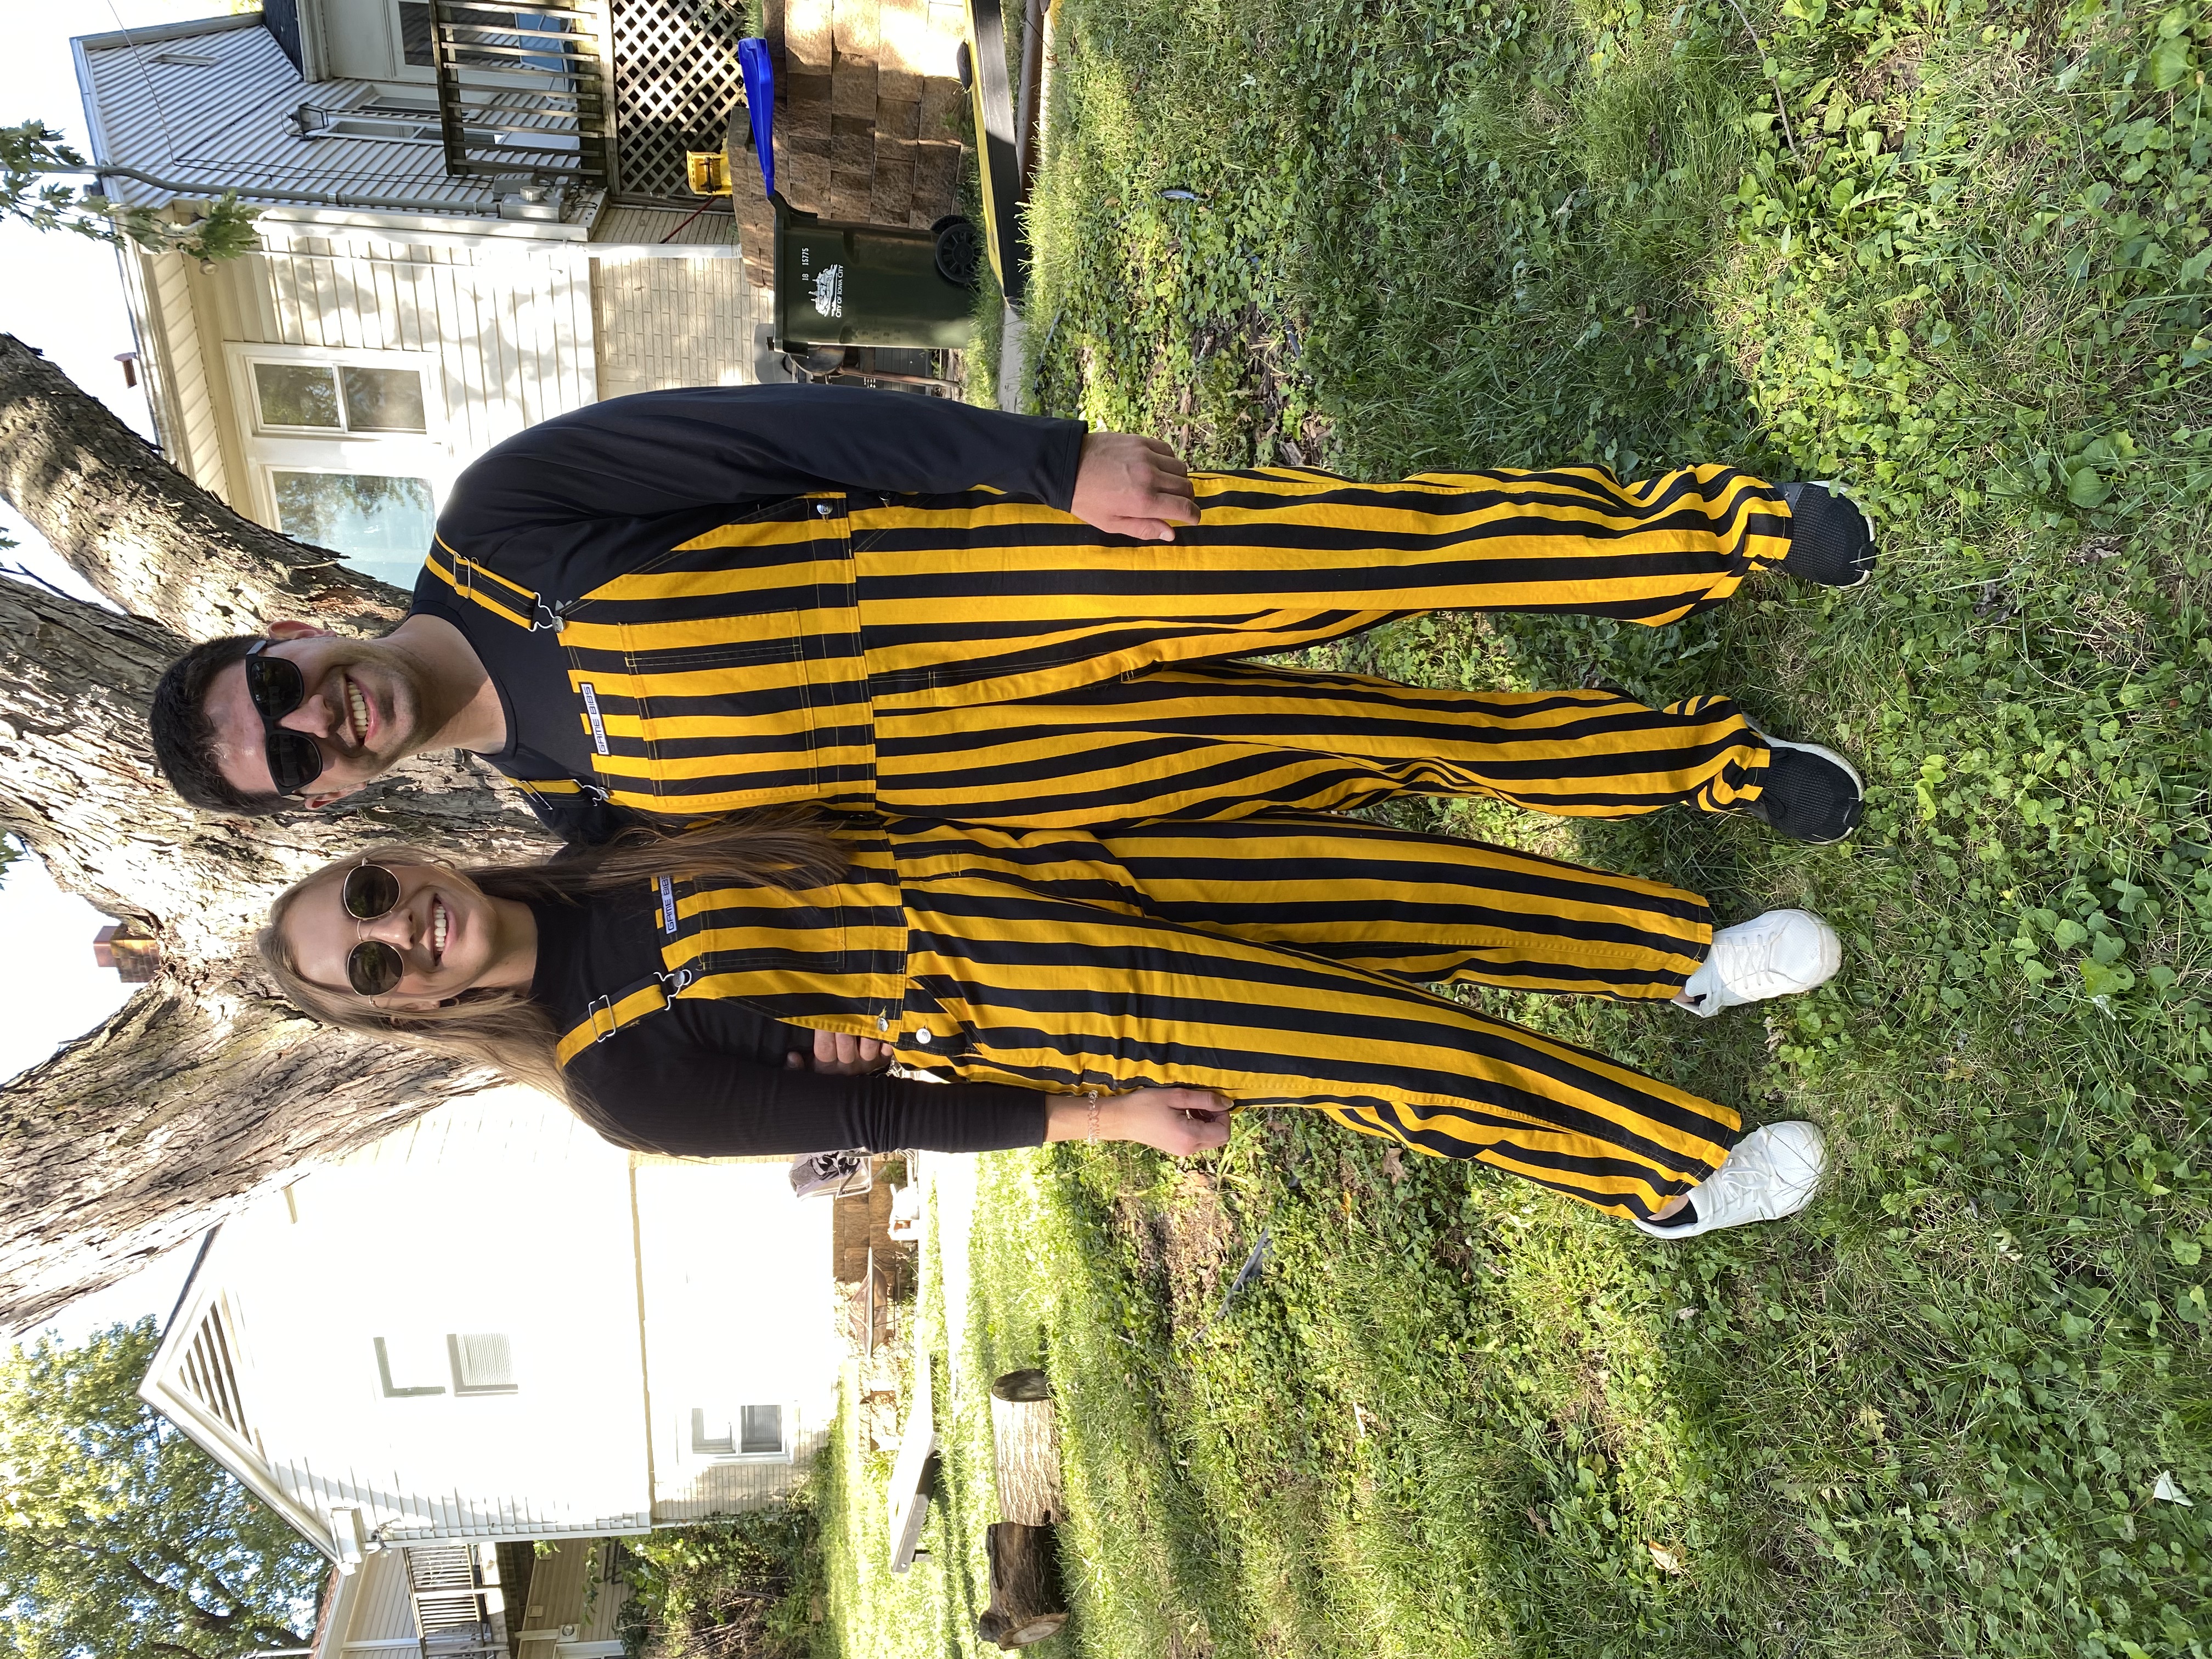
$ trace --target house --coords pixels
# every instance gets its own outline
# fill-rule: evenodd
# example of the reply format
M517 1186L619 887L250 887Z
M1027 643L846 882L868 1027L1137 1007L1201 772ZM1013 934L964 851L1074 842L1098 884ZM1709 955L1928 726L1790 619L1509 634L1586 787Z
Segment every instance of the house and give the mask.
M743 383L757 376L756 326L773 316L757 235L749 277L728 197L699 198L686 188L686 153L721 149L742 82L736 46L749 28L738 0L267 0L260 12L88 35L74 44L95 161L112 199L187 219L228 190L261 210L259 252L217 264L130 249L121 264L161 448L182 471L252 520L335 550L350 564L404 586L413 582L439 507L457 471L504 436L597 399L667 386ZM769 0L766 18L779 63L786 185L798 205L903 224L948 210L957 180L959 0Z
M505 1088L449 1105L247 1209L210 1237L141 1386L143 1397L349 1572L391 1551L540 1540L587 1541L757 1506L793 1488L826 1437L836 1407L846 1310L832 1282L832 1204L793 1198L784 1160L685 1161L633 1154L611 1146L541 1094Z

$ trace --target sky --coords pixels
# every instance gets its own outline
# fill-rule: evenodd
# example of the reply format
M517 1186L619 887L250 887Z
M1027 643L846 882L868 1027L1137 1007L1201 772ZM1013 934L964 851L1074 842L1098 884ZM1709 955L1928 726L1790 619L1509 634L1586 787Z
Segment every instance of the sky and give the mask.
M92 936L106 920L82 901L59 893L34 859L18 858L0 876L0 1003L10 1012L0 1031L0 1079L9 1078L100 1023L132 989L92 962ZM9 224L0 228L0 329L40 349L81 386L100 397L127 423L150 437L153 428L143 392L125 388L116 355L134 349L114 252L92 240ZM82 153L89 148L69 37L224 13L234 8L218 0L0 0L0 125L35 118L63 131ZM168 1314L192 1253L176 1251L122 1285L64 1311L52 1323L74 1340L109 1321ZM0 503L0 530L20 545L0 554L0 565L24 568L83 598L94 596L13 512Z

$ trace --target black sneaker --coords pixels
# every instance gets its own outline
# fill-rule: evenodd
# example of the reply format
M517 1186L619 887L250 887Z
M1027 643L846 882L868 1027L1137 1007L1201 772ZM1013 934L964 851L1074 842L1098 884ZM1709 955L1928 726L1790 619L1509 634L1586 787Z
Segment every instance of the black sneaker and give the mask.
M1790 547L1778 566L1785 574L1823 586L1850 588L1864 581L1871 574L1876 559L1870 525L1863 513L1832 483L1794 483L1783 485L1784 495L1792 512Z
M1857 826L1862 817L1863 787L1859 775L1841 755L1821 745L1791 742L1769 737L1770 757L1760 798L1740 809L1790 838L1817 844L1836 842L1848 836Z

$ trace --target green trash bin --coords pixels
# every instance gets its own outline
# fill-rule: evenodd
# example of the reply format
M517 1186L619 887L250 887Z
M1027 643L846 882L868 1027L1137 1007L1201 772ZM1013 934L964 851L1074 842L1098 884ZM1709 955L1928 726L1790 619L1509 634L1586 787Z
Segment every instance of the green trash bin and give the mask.
M805 344L962 349L971 343L976 240L972 225L963 218L943 221L931 230L830 222L793 209L778 195L774 200L776 224L775 307L776 343L784 351ZM955 281L965 264L968 282Z

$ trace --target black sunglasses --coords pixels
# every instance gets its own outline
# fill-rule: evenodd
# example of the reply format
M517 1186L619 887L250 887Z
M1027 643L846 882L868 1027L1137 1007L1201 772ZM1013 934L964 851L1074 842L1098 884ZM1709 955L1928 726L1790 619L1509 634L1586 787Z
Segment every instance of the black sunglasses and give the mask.
M320 747L308 734L280 726L277 722L299 708L306 694L303 675L290 660L261 654L272 641L264 639L252 646L243 660L249 697L264 724L266 763L276 793L288 795L301 793L325 769Z
M360 922L373 921L390 913L400 902L400 884L392 871L365 861L348 872L342 886L342 902L347 915ZM395 990L405 970L403 960L396 947L381 940L360 940L347 957L347 975L353 990L370 999Z

